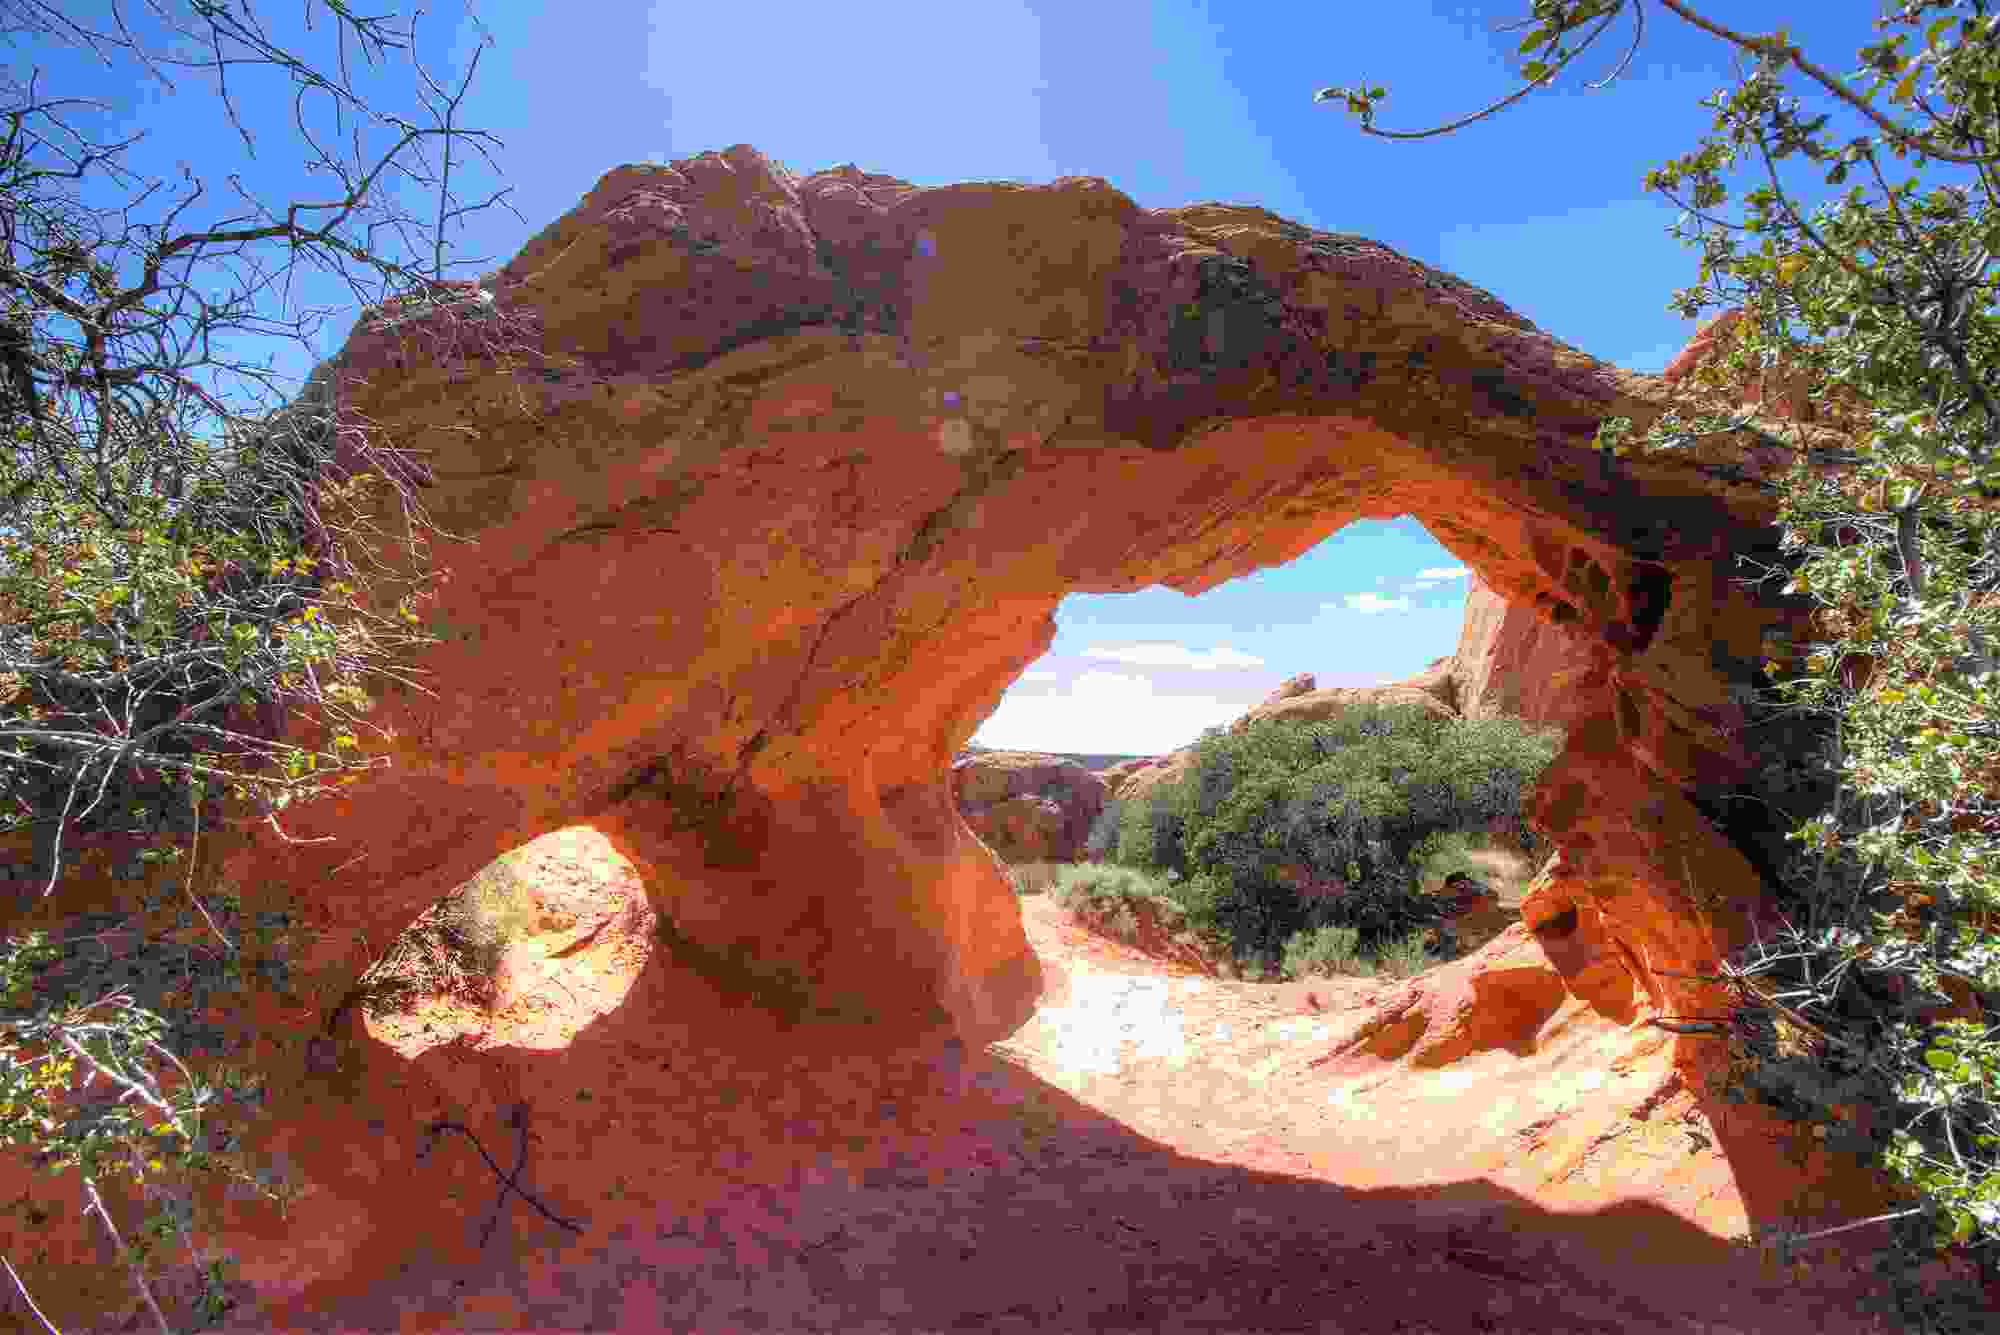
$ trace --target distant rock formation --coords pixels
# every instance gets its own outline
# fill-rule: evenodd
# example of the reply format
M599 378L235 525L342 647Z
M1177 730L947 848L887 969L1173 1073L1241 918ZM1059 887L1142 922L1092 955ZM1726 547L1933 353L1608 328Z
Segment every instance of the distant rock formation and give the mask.
M1303 673L1286 680L1267 699L1266 704L1309 693L1316 689L1316 677L1310 673Z
M953 789L959 810L979 838L1007 863L1081 861L1086 837L1107 802L1106 780L1075 763L1047 754L997 751L970 757L953 766Z
M1120 762L1099 772L1099 777L1105 782L1109 796L1116 798L1125 784L1133 775L1153 767L1159 760L1155 757L1140 757Z
M1272 718L1317 722L1361 702L1414 703L1435 716L1480 719L1507 715L1538 724L1566 725L1582 679L1597 664L1590 643L1576 641L1525 608L1511 607L1474 575L1470 584L1458 648L1410 678L1380 686L1316 689L1316 677L1309 672L1289 678L1268 697L1229 725L1230 733L1239 733L1256 721ZM1128 761L1101 772L1112 800L1134 800L1185 775L1195 753L1192 745L1160 757Z
M1433 693L1398 684L1379 687L1331 688L1287 695L1276 695L1257 706L1229 726L1230 733L1240 733L1255 723L1269 719L1309 722L1329 719L1349 708L1366 703L1394 704L1403 703L1414 704L1437 716L1456 717L1456 712Z

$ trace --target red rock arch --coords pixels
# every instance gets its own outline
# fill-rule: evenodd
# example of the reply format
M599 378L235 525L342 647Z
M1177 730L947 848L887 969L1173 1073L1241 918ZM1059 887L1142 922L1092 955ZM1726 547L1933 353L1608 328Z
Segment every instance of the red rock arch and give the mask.
M1590 645L1588 668L1566 686L1568 744L1532 798L1532 819L1562 849L1526 909L1568 990L1613 1016L1716 1013L1724 998L1693 979L1742 938L1761 889L1749 861L1688 800L1745 775L1740 694L1780 631L1805 639L1797 614L1738 587L1736 555L1769 542L1782 449L1720 438L1663 458L1611 462L1588 448L1601 418L1627 415L1642 432L1667 405L1664 382L1612 368L1539 332L1486 293L1364 239L1314 232L1256 208L1216 205L1147 212L1100 179L926 188L844 167L800 179L744 146L662 167L620 167L484 286L542 328L548 364L441 361L419 340L364 324L338 360L339 393L402 449L430 451L420 495L435 521L469 541L432 544L441 583L424 610L423 692L380 688L369 722L394 734L389 767L327 799L204 834L199 857L247 895L300 905L309 917L298 970L333 998L426 907L507 851L566 826L614 849L678 940L801 980L815 1010L865 1018L875 1038L948 1028L975 1042L1005 1034L1032 1012L1041 982L1003 875L954 810L949 763L1021 671L1048 647L1062 596L1166 584L1191 594L1296 556L1355 519L1414 515L1492 590ZM326 1265L367 1277L437 1231L426 1212L368 1218L340 1203L381 1191L347 1141L380 1134L372 1111L419 1088L384 1059L362 1106L271 1133L334 1191L308 1232L349 1229ZM132 892L106 875L130 850L102 839L73 847L67 888L34 912L56 914ZM617 1018L621 1042L682 1032L666 990L635 988ZM556 1113L542 1154L588 1160L587 1110ZM316 1033L330 1017L274 1002L259 1024ZM512 1056L522 1085L564 1081L556 1055ZM262 1251L272 1285L292 1283L292 1252ZM298 743L322 742L299 719L277 720ZM302 1075L292 1101L321 1097Z
M845 166L800 179L744 145L664 167L620 167L485 284L505 307L537 317L551 363L441 362L399 331L362 328L338 359L342 395L404 448L431 451L422 499L442 527L472 541L434 545L443 583L425 626L443 641L418 657L437 696L386 690L369 720L396 733L393 769L284 818L293 843L252 825L214 846L239 882L305 884L321 918L382 940L501 852L562 824L591 822L644 868L655 905L694 937L799 971L825 997L899 1024L954 1024L970 1038L1004 1033L1032 1008L1038 981L1003 880L952 810L948 763L1021 670L1047 647L1062 596L1168 584L1190 594L1296 556L1354 519L1414 515L1493 590L1595 645L1593 670L1570 687L1570 742L1534 797L1535 818L1563 849L1558 903L1593 903L1663 1003L1694 1001L1655 967L1697 972L1732 941L1758 885L1746 862L1681 796L1745 772L1732 687L1748 680L1783 612L1735 586L1733 556L1768 534L1777 451L1712 441L1690 455L1613 463L1588 448L1600 418L1658 416L1666 389L1558 343L1479 289L1361 238L1310 231L1259 208L1213 205L1147 212L1098 178L921 188ZM1689 907L1689 880L1724 907L1715 920Z

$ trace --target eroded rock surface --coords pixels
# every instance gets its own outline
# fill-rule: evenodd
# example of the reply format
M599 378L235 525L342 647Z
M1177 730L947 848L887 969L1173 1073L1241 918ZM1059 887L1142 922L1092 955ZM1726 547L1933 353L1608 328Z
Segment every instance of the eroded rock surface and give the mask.
M1715 1013L1728 996L1699 978L1746 935L1763 887L1745 855L1689 798L1751 775L1739 702L1774 630L1801 631L1801 612L1732 582L1738 554L1775 547L1773 488L1789 451L1718 435L1667 457L1614 460L1589 448L1600 419L1627 415L1642 432L1668 406L1667 387L1559 343L1480 289L1361 237L1314 231L1252 206L1209 204L1149 212L1100 178L925 188L846 166L799 178L741 145L662 166L619 167L484 284L499 310L533 317L545 355L523 365L367 319L331 368L342 402L428 461L420 499L453 539L432 540L441 583L420 608L422 690L384 685L368 718L388 765L329 799L203 831L200 866L298 917L297 991L261 997L244 1015L272 1049L269 1118L248 1149L279 1150L306 1191L290 1218L236 1204L223 1232L293 1318L371 1276L386 1321L401 1283L503 1296L512 1281L476 1245L493 1182L462 1143L448 1185L380 1208L422 1139L404 1115L444 1107L502 1148L530 1144L556 1209L590 1217L580 1241L519 1209L513 1267L560 1243L563 1268L591 1266L616 1307L606 1239L703 1212L695 1178L651 1178L655 1161L824 1175L808 1147L888 1097L836 1059L845 1045L994 1040L1030 1016L1043 983L1000 866L957 814L949 762L1049 641L1062 596L1167 585L1191 594L1293 558L1352 521L1414 515L1497 596L1586 646L1565 747L1532 797L1533 822L1564 851L1540 886L1539 919L1575 927L1510 944L1533 955L1504 1019L1468 1014L1401 1049L1439 1062L1518 1032L1567 994L1621 1016ZM600 872L643 899L646 931L614 948L650 952L563 1043L402 1056L350 1021L337 1077L308 1071L283 1040L319 1031L384 943L495 858L554 831L584 831ZM71 850L71 877L39 915L165 890L159 869L119 882L133 848L105 838ZM605 1328L662 1319L654 1306L559 1315ZM1676 1058L1695 1089L1712 1045L1677 1039ZM657 1274L686 1269L693 1243L655 1247ZM277 734L324 747L302 719L280 718ZM1786 1192L1760 1186L1754 1215L1778 1211ZM757 1276L753 1218L733 1223ZM30 1282L57 1291L46 1246ZM496 1321L556 1321L514 1306Z
M1105 782L1108 798L1117 798L1126 783L1133 775L1150 768L1156 763L1157 757L1137 757L1116 764L1099 772L1099 777Z
M1107 781L1077 764L1052 756L1018 752L991 752L960 761L953 767L952 778L957 807L975 833L1007 863L1074 862L1082 858L1085 841L1107 798Z
M1470 583L1459 645L1449 662L1451 693L1464 718L1479 719L1500 716L1518 717L1537 724L1565 724L1573 717L1578 699L1570 685L1590 673L1599 658L1593 645L1542 619L1529 607L1510 604L1474 575Z

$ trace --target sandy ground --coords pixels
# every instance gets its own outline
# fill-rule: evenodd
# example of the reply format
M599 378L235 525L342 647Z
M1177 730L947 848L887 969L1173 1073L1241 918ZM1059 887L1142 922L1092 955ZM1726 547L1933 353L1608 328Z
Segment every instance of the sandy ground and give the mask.
M1570 1004L1549 1015L1530 1040L1485 1049L1434 1070L1336 1055L1404 984L1346 979L1274 986L1203 978L1082 931L1044 895L1022 900L1025 926L1049 979L1042 1007L1021 1031L981 1051L944 1041L919 1050L863 1053L864 1035L788 1024L718 997L644 948L643 921L621 932L615 872L580 834L541 866L541 894L570 927L510 958L508 997L492 1014L438 1005L366 1025L345 1042L338 1097L299 1101L265 1149L298 1165L309 1186L290 1223L248 1248L232 1330L954 1331L1671 1332L1675 1335L1835 1335L1880 1329L1856 1315L1860 1281L1838 1267L1785 1270L1727 1243L1745 1216L1721 1136L1673 1075L1660 1031L1615 1026ZM426 1148L423 1129L442 1116L465 1124L519 1175L536 1208L504 1190L464 1137ZM128 1307L98 1329L137 1329Z

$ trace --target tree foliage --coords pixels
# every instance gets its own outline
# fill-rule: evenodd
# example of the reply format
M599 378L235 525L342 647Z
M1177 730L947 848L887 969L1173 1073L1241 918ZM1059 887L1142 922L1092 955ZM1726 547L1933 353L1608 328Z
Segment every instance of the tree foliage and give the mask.
M332 308L304 304L313 284L345 292L369 330L396 338L411 359L539 359L532 329L499 294L456 276L449 235L507 193L465 198L468 167L493 168L494 137L461 124L461 103L478 66L478 48L448 88L418 62L416 24L356 14L343 0L307 0L305 27L334 49L326 62L278 46L250 0L115 0L97 20L45 0L0 0L9 63L0 81L0 838L31 833L34 856L10 889L46 898L61 884L66 843L86 834L137 834L145 861L185 865L137 921L68 921L58 935L17 934L0 948L0 1132L53 1171L75 1169L157 1321L169 1325L97 1183L226 1162L226 1144L202 1118L232 1096L255 1100L257 1077L194 1062L216 1046L196 1017L288 944L284 915L249 915L234 893L196 890L201 823L221 819L223 792L257 809L281 836L280 812L387 762L363 742L370 675L422 689L396 661L425 637L417 609L430 587L415 491L423 466L352 411L353 377L322 365L301 388L241 351L288 339L307 351ZM45 88L38 61L64 47L85 51L133 82L214 90L227 131L253 157L271 132L241 112L245 85L268 73L293 85L296 139L308 172L329 183L318 200L272 204L229 175L224 193L183 163L179 182L148 181L127 165L136 138L103 142L86 130L91 100ZM392 540L409 559L359 568L378 489L400 501L409 538ZM406 116L372 103L356 74L407 56L421 110ZM324 752L278 743L287 714L323 725ZM167 949L147 933L169 910L201 937ZM169 1214L167 1227L198 1257L187 1214ZM95 1087L114 1091L111 1109L72 1097ZM237 1173L283 1194L250 1166Z
M1522 820L1521 800L1558 751L1553 733L1510 719L1448 720L1412 704L1368 701L1321 722L1262 719L1238 732L1211 730L1197 743L1192 764L1183 778L1128 804L1118 858L1126 865L1176 874L1197 926L1224 934L1240 956L1276 964L1293 935L1330 925L1354 928L1363 950L1378 949L1437 917L1437 902L1420 890L1413 858L1436 832L1515 826Z
M1814 62L1786 33L1740 33L1681 0L1656 0L1668 14L1726 44L1738 59L1736 85L1706 100L1713 128L1696 149L1644 174L1643 183L1684 209L1672 232L1700 254L1698 281L1670 303L1684 317L1719 308L1742 312L1725 339L1726 356L1697 376L1687 411L1673 410L1636 440L1629 419L1603 422L1596 446L1614 456L1682 449L1699 436L1749 431L1770 442L1778 428L1716 399L1731 378L1780 371L1796 376L1814 400L1859 405L1857 436L1841 470L1810 460L1803 426L1789 428L1795 464L1778 485L1781 562L1749 583L1783 579L1785 594L1812 599L1819 639L1767 661L1762 682L1769 706L1825 719L1838 783L1830 802L1787 834L1798 848L1776 889L1791 926L1726 962L1740 999L1738 1025L1790 1024L1813 1037L1809 1074L1767 1049L1761 1091L1794 1108L1867 1094L1889 1128L1871 1147L1920 1204L1885 1217L1909 1240L2000 1249L2000 953L2000 806L2000 684L1993 647L2000 607L2000 461L1993 452L2000 416L1993 262L2000 245L1994 170L2000 163L2000 20L1987 0L1894 0L1845 79ZM1527 87L1469 117L1428 131L1386 132L1373 126L1384 88L1326 88L1374 136L1420 138L1470 125L1553 81L1621 15L1633 20L1631 47L1598 87L1621 72L1644 36L1647 0L1534 0L1521 44ZM1810 203L1786 173L1804 169L1831 192ZM1859 118L1862 134L1830 134L1834 111ZM1733 196L1731 174L1747 164L1763 179ZM1904 1315L1936 1326L1941 1314L1905 1305Z

